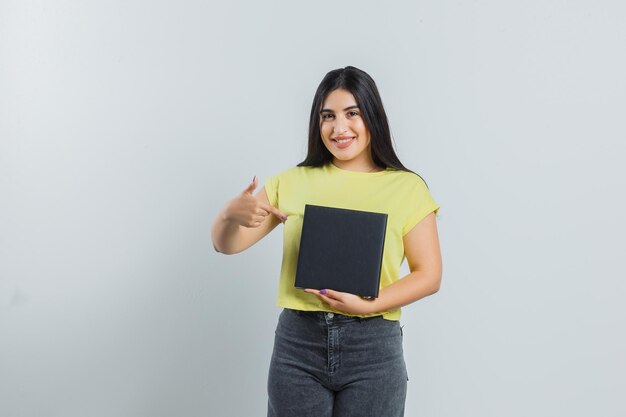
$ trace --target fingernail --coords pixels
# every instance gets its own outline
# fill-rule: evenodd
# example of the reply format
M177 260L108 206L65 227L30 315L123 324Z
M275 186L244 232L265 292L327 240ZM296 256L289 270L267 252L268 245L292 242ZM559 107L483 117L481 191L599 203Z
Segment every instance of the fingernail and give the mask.
M287 216L283 215L281 217L282 220L286 221L287 220Z
M323 294L327 294L327 290L325 289L323 289L319 291L321 292L319 293Z
M252 182L254 182L256 178L256 174L253 178Z

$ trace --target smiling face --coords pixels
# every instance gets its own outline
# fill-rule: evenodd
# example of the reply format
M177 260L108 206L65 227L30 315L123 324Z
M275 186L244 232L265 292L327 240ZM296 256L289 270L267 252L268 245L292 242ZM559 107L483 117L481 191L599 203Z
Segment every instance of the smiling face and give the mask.
M327 96L320 112L320 131L323 143L333 156L333 164L340 168L355 171L369 172L376 169L371 154L370 135L354 97L349 91L342 89L335 89Z

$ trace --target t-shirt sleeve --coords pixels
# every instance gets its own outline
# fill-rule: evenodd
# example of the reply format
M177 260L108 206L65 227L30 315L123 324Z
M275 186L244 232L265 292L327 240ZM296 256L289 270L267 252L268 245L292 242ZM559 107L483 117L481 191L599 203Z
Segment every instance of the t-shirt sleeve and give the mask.
M274 207L278 207L278 175L274 175L267 178L264 185L268 198L270 205Z
M407 220L402 229L402 236L406 235L409 231L429 214L432 212L438 213L440 207L434 200L424 181L418 176L407 199L409 211L409 214Z

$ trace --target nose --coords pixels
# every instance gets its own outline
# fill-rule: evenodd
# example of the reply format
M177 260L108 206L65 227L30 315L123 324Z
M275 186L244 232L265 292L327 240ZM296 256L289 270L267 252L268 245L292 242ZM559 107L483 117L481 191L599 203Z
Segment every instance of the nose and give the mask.
M336 117L334 121L333 122L333 132L337 134L338 133L343 133L346 129L346 121L344 118L340 117Z

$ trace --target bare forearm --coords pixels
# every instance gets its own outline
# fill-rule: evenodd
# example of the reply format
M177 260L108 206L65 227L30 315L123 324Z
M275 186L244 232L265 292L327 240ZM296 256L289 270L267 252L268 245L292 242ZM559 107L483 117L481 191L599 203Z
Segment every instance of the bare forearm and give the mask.
M226 254L233 254L237 252L240 240L240 225L233 221L226 218L225 213L225 208L220 211L213 223L211 232L213 244L216 251Z
M425 297L433 294L438 291L440 283L440 274L424 271L414 271L387 287L381 290L377 299L372 302L372 308L376 312L386 311L391 309L405 306Z

